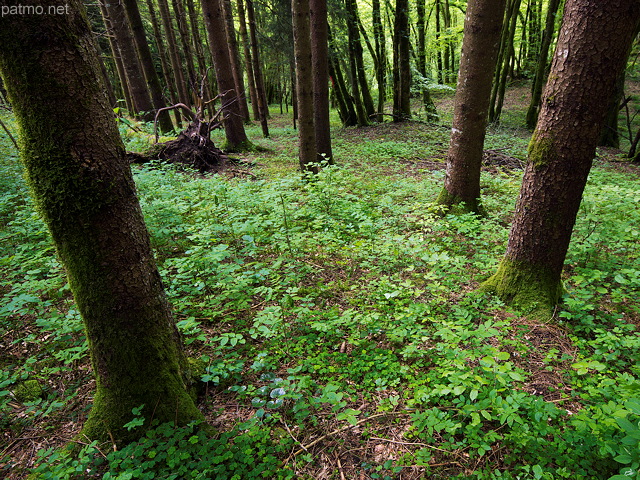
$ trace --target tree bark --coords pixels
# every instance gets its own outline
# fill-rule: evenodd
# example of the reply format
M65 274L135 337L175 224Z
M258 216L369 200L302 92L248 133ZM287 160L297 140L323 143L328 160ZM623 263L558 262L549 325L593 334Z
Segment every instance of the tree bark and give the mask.
M250 45L252 54L254 78L256 86L256 91L260 121L264 137L268 137L269 133L267 120L269 116L269 112L267 99L264 86L264 77L262 71L262 67L257 39L257 30L253 0L246 0L247 14L249 25Z
M158 0L160 14L167 41L170 61L173 71L172 73L175 77L178 94L180 102L190 106L193 104L189 89L183 73L182 65L178 51L177 42L168 5L167 0Z
M319 167L317 160L315 131L314 124L314 111L312 56L309 19L310 13L309 0L292 0L292 14L294 41L294 47L297 103L299 146L299 161L302 172L318 173Z
M154 117L153 107L146 81L142 72L135 45L123 4L116 2L105 2L105 11L108 16L123 65L131 95L132 101L134 108L134 115L147 121L153 121Z
M480 201L480 177L484 142L493 74L496 64L506 0L470 0L467 7L459 75L456 92L453 124L447 160L445 183L437 202L448 210L455 205L460 211L482 213Z
M411 118L410 92L411 82L410 62L409 27L409 4L408 0L396 0L394 31L394 36L393 75L394 81L393 90L394 94L393 101L393 118L394 122L400 122Z
M249 85L249 91L253 116L253 119L257 121L260 120L260 115L258 107L258 100L255 81L255 77L253 69L253 63L251 55L250 44L246 24L245 8L243 0L238 0L239 30L243 46L244 54L245 66L247 73L247 77Z
M140 14L136 0L122 0L126 14L132 29L133 37L138 55L149 89L153 106L156 111L166 106L166 103L163 97L162 89L153 61ZM170 116L169 111L162 111L158 117L158 126L161 132L169 132L173 130L173 125Z
M624 67L635 27L640 19L640 3L635 0L611 0L604 2L593 0L567 0L562 28L542 102L542 109L529 148L528 160L505 255L496 273L482 287L494 292L506 302L533 310L535 314L547 316L562 294L561 274L580 202L595 153L598 137L617 78Z
M200 77L196 71L195 66L193 61L194 57L192 50L186 15L181 0L172 0L173 11L177 26L184 59L185 60L188 77L188 85L195 94L194 96L197 96L199 92L200 82Z
M221 0L201 0L202 7L211 51L215 66L217 83L219 92L224 95L221 107L225 116L224 124L226 143L223 149L229 151L242 151L251 147L244 128L244 119L241 113L238 100L238 92L232 75L228 48L226 42L225 23Z
M530 105L527 112L526 121L527 128L533 130L537 121L545 76L548 64L549 50L555 31L556 18L561 0L550 0L548 6L544 30L534 78L532 82L532 95Z
M425 15L425 0L416 0L417 19L416 26L418 35L417 50L417 69L425 82L430 76L427 70L426 51L426 35L427 27ZM422 87L422 99L426 114L427 120L432 121L439 121L439 116L435 104L432 99L428 88L426 85Z
M106 98L91 34L81 0L63 0L50 3L66 9L67 15L13 15L0 18L0 67L19 125L23 145L22 156L31 190L39 210L46 222L68 276L70 286L85 325L97 387L90 413L82 432L92 439L115 442L119 446L140 436L144 429L128 430L122 426L133 419L132 409L143 405L142 414L148 426L152 419L183 425L204 418L187 392L188 366L154 260L130 169L111 109ZM39 5L31 0L25 0L24 4Z
M369 88L364 69L363 56L363 51L358 26L358 17L357 2L354 0L345 0L346 12L347 16L346 20L347 24L349 60L352 83L352 91L354 98L358 115L358 123L361 125L367 125L371 116L375 114L375 110Z
M378 92L377 121L382 123L384 116L384 109L386 98L386 90L387 86L386 77L387 64L384 26L381 15L380 8L380 0L373 0L372 7L372 15L374 42L377 60L376 65L376 76L378 87Z
M328 51L328 33L327 0L309 0L311 25L311 40L313 83L313 106L317 159L318 163L326 162L330 164L334 164L331 141L329 94Z
M236 90L238 93L238 100L241 113L246 123L250 121L250 116L245 91L244 79L238 52L238 47L236 39L232 4L230 0L222 0L222 4L225 21L225 29L226 33L233 78L236 85Z

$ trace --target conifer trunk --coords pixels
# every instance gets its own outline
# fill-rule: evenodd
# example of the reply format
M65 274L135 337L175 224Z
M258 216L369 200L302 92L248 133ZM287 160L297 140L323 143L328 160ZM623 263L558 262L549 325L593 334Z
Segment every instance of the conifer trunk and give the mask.
M482 213L480 202L480 178L482 159L493 73L495 69L505 7L505 0L470 0L467 7L460 67L455 99L454 117L449 150L447 156L445 184L437 202L447 210L454 206L464 205L457 208L467 211Z
M264 77L262 71L262 67L257 39L257 28L253 0L246 0L247 14L247 19L249 23L250 49L251 48L253 63L253 68L260 121L264 137L269 137L268 122L269 112L267 99L264 84Z
M333 157L331 141L329 94L328 53L328 33L327 0L309 0L311 24L311 46L312 54L314 119L317 159L318 163L326 162L333 165Z
M222 0L222 4L225 21L225 28L232 72L238 95L238 100L241 113L246 123L250 121L250 115L246 98L243 74L239 57L234 21L232 4L230 0Z
M409 4L408 0L396 0L394 31L393 72L394 85L393 86L393 118L394 122L400 122L411 118L410 91L411 76L410 67L409 20Z
M485 283L483 288L494 292L507 302L548 315L562 293L561 274L581 199L594 156L599 134L616 81L626 62L635 27L640 19L640 3L635 0L567 0L563 23L544 95L539 119L529 147L528 160L505 255L496 273Z
M141 413L147 426L154 419L164 422L173 421L181 425L203 418L187 392L188 368L179 337L154 259L125 151L105 94L91 34L81 0L50 2L68 10L66 15L17 15L0 18L0 69L19 123L23 160L29 184L39 210L48 225L60 259L66 270L75 301L84 321L97 388L90 414L82 431L88 438L115 442L119 446L139 436L140 429L129 431L122 426L133 419L131 409L144 405ZM26 4L38 4L31 0L25 0Z

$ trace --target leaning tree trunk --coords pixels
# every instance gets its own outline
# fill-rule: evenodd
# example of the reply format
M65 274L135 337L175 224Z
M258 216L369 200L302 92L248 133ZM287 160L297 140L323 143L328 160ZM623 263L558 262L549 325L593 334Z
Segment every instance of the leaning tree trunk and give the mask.
M230 0L222 0L222 5L224 14L227 40L232 71L232 73L238 94L238 100L241 114L242 114L246 123L251 120L246 97L244 81L239 55L234 22L233 8Z
M183 425L203 418L187 391L188 369L174 320L154 260L131 172L110 106L105 95L91 33L81 0L52 1L59 9L68 4L67 15L19 15L0 17L0 69L19 123L22 146L21 152L31 190L39 210L48 225L60 259L66 270L73 295L84 321L97 387L90 414L81 432L91 439L115 442L119 446L140 436L145 430L128 430L122 426L133 419L132 409L144 405L142 412L146 426L155 420ZM29 0L25 4L38 4Z
M453 124L447 162L445 184L437 202L447 210L456 205L461 211L482 213L480 202L480 178L483 149L493 74L496 64L506 0L470 0L467 7L460 67L456 92Z
M298 109L299 161L301 170L305 172L317 173L319 166L317 162L315 130L314 125L314 111L312 57L309 20L310 14L309 0L292 0L292 19L293 23L296 89Z
M260 120L260 115L258 107L258 101L253 65L250 48L250 44L246 24L245 8L243 0L238 0L237 7L238 7L239 27L240 38L243 45L244 60L247 76L250 97L253 117L254 120Z
M315 136L316 142L317 161L320 163L324 161L330 164L334 164L331 142L329 91L328 54L328 33L327 4L326 0L309 0L311 25L311 40L313 75L313 103Z
M640 3L636 0L611 0L604 2L593 0L567 0L564 19L543 100L538 123L530 144L527 164L505 255L496 272L482 287L494 292L507 302L547 316L562 294L561 274L582 195L595 153L598 137L618 75L624 67L635 27L640 17Z
M224 149L228 151L241 151L251 147L244 128L244 117L242 116L238 100L238 94L233 77L230 63L229 52L226 42L225 26L221 0L201 0L206 27L209 39L209 43L215 66L218 89L222 98L222 109L225 115L224 124L226 143Z

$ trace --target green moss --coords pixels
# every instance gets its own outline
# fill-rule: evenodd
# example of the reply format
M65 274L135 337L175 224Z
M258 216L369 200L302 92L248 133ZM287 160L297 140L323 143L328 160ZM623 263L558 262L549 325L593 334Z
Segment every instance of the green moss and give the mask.
M233 153L237 153L244 152L242 153L254 152L258 152L259 150L251 141L247 140L243 142L236 144L231 144L226 140L221 143L220 149L226 152Z
M555 155L555 150L552 138L541 136L538 132L534 132L528 147L528 161L533 164L534 167L538 168L548 164L549 160Z
M471 202L462 200L461 198L451 193L444 187L443 187L435 202L440 208L438 213L443 215L448 214L460 215L470 213L475 213L482 216L486 215L479 198Z
M30 402L43 397L44 391L42 387L38 381L34 379L29 379L17 385L13 392L13 394L16 400L23 403L26 402Z
M515 306L530 316L547 318L551 316L553 309L560 299L563 292L561 281L557 276L541 267L522 262L515 262L504 257L495 274L482 284L479 289L496 295L507 304Z

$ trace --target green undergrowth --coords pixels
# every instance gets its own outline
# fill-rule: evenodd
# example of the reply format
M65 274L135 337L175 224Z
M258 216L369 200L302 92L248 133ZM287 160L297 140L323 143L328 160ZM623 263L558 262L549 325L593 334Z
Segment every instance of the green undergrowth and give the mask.
M342 161L309 181L292 169L295 134L285 126L272 129L272 139L257 141L274 151L255 158L254 179L229 179L223 176L196 177L159 163L134 169L139 195L163 279L190 357L199 365L203 391L198 402L217 433L208 436L194 425L182 429L163 424L141 432L141 440L115 453L89 443L75 457L46 443L34 467L18 464L10 442L38 431L43 436L55 434L65 422L83 423L90 397L88 360L83 328L44 226L34 213L9 144L0 144L0 276L0 324L5 352L0 359L0 405L2 412L4 471L40 478L302 478L345 478L574 479L607 479L620 471L637 475L640 383L637 293L640 289L638 177L597 166L590 178L567 260L564 303L551 322L540 324L506 308L492 296L474 291L496 269L504 251L520 179L519 172L482 173L484 219L471 214L439 216L433 207L445 173L438 169L402 170L424 158L443 156L442 127L413 123L407 135L386 126L336 132L336 149ZM488 142L524 158L527 141L494 126ZM36 398L18 400L20 386L35 379L30 385ZM128 428L142 428L135 410Z

